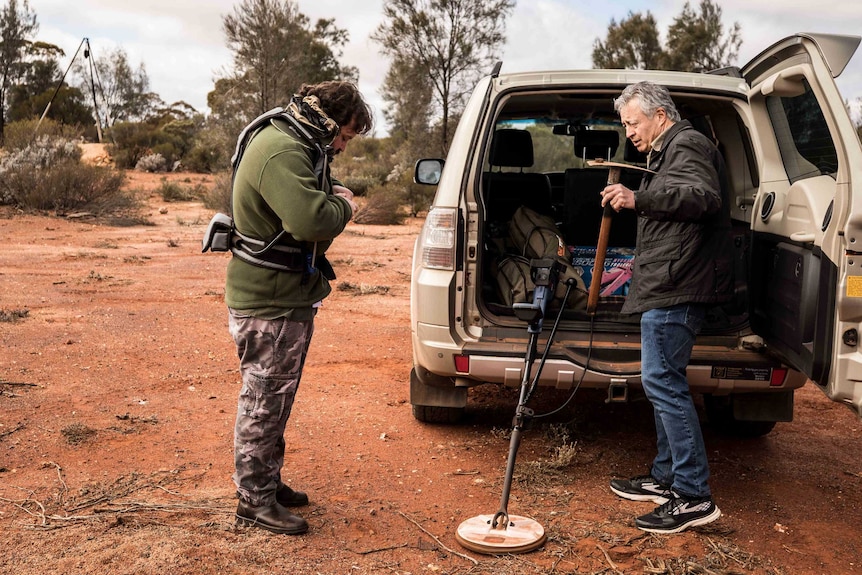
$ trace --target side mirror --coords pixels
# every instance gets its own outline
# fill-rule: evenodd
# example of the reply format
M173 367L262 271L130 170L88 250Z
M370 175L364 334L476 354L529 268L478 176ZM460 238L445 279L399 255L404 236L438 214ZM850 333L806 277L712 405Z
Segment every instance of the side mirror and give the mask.
M443 159L421 159L416 162L414 173L414 183L430 185L437 185L440 180L444 163Z

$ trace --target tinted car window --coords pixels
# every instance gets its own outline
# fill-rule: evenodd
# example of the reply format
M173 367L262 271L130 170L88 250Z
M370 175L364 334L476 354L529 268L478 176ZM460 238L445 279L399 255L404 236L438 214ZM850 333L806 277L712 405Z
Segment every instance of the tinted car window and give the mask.
M771 97L767 99L767 107L777 138L783 163L791 183L803 179L821 175L829 175L834 177L838 167L837 153L823 113L807 81L803 81L804 91L799 95L788 97Z

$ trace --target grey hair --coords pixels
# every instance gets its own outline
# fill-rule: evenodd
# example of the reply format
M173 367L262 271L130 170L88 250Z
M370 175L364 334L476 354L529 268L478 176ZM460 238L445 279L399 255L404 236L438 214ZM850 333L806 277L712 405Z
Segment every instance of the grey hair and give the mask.
M682 119L667 89L663 86L645 81L628 85L614 101L614 108L618 112L634 98L638 98L639 106L647 117L652 118L659 108L663 108L667 116L671 121L676 122Z

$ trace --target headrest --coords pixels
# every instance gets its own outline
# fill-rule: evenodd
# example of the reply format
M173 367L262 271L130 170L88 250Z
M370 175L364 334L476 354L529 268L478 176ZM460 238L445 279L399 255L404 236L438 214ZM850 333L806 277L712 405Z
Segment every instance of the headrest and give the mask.
M614 156L619 144L619 133L614 130L592 130L578 129L574 135L574 155L579 158L595 159L599 158L603 159L607 159Z
M532 167L534 160L531 133L522 129L506 129L500 129L495 132L490 151L490 165L508 167Z
M624 155L624 160L626 163L637 164L646 164L647 160L647 155L637 150L637 149L629 138L625 138Z
M692 127L708 138L711 142L716 143L716 139L710 117L709 116L701 115L687 118Z

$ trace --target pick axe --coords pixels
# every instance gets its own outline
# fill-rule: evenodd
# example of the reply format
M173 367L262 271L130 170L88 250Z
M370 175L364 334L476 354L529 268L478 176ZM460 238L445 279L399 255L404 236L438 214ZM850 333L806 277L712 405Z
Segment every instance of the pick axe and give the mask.
M598 302L611 225L614 210L608 202L604 207L597 244L593 273L593 277L588 294L587 313L591 316L595 314ZM601 159L587 161L588 166L599 167L605 167L609 169L607 185L619 183L621 170L628 169L654 174L654 171L634 165L617 162L606 161Z

